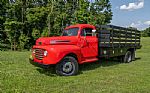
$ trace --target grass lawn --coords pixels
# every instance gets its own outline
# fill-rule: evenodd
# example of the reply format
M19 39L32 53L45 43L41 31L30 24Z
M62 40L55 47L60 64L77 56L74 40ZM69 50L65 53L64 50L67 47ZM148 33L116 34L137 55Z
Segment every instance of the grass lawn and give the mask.
M103 93L150 93L150 38L142 38L142 45L143 45L142 49L138 50L137 53L137 60L130 63L129 64L125 63L114 62L108 61L100 63L92 63L88 64L80 65L80 73L76 76L64 77L66 76L57 76L51 69L47 70L36 67L30 64L28 60L30 53L31 52L14 52L8 51L4 52L0 52L0 93L32 93Z

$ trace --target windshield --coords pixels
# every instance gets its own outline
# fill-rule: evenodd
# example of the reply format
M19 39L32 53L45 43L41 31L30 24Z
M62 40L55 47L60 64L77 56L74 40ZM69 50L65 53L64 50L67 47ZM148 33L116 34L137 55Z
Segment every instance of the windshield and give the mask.
M79 28L72 28L68 29L65 29L63 32L62 36L77 36Z

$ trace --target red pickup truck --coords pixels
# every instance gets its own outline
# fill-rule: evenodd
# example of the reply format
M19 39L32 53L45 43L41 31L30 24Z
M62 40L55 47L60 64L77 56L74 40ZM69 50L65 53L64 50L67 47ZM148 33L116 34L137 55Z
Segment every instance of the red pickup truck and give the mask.
M32 61L29 61L33 64L38 64L44 66L48 66L53 64L56 65L56 72L57 74L66 76L75 75L78 73L78 69L79 69L78 65L83 63L90 62L94 62L98 60L101 60L102 57L108 57L106 58L112 57L116 57L120 59L120 61L126 62L130 62L135 59L135 50L140 48L141 47L140 42L140 32L135 29L132 29L126 28L110 25L103 25L95 26L88 24L76 24L78 25L74 25L66 27L62 33L62 35L57 37L42 37L36 40L36 45L33 46L32 51L32 55L31 57Z

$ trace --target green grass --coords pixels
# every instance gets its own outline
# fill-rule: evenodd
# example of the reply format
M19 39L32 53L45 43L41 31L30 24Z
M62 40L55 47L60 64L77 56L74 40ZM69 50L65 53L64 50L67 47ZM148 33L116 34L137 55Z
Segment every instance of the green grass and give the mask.
M150 93L150 38L142 38L142 45L143 45L142 49L138 50L137 53L137 60L132 62L128 64L124 63L114 62L108 61L100 63L92 63L88 64L80 65L80 73L76 76L64 77L66 76L58 76L52 71L47 70L36 67L30 64L28 60L30 53L31 52L14 52L8 51L4 52L0 52L0 93L32 93Z

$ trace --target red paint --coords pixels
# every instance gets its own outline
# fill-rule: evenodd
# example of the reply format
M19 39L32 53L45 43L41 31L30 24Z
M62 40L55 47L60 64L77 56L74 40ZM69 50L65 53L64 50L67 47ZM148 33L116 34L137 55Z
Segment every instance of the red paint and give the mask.
M74 25L64 28L67 29L78 27L79 28L77 36L68 36L50 37L42 37L36 40L36 45L33 46L33 50L35 49L39 49L37 52L36 50L36 54L34 53L32 53L33 59L34 57L34 62L38 62L39 63L48 65L49 64L57 64L63 58L67 55L69 54L73 54L77 56L78 62L79 64L87 62L92 62L98 60L97 58L98 54L98 46L97 48L98 41L96 36L80 36L82 29L87 28L95 29L95 26L88 24L76 24L78 25ZM43 56L44 55L39 53L44 53L44 51L46 51L49 53L45 56ZM42 56L42 59L39 60L36 56L40 57ZM41 48L43 50L40 50Z

